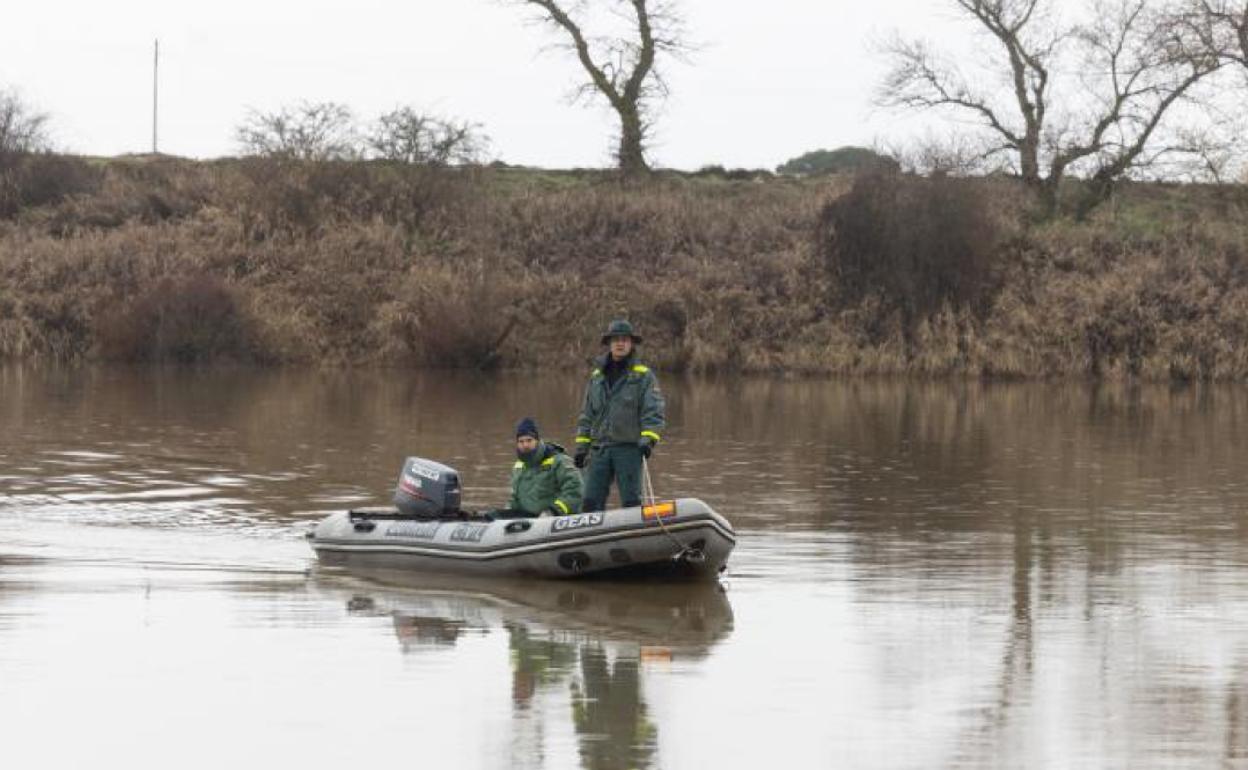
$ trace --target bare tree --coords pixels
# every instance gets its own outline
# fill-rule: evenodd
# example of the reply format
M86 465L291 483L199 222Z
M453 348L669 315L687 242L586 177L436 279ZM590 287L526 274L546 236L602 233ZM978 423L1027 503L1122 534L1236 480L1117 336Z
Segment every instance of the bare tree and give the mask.
M1046 216L1056 212L1063 181L1073 170L1090 178L1077 209L1084 216L1107 198L1122 178L1184 148L1160 130L1176 105L1191 97L1194 88L1219 67L1221 62L1183 34L1165 0L1088 0L1086 22L1065 26L1057 20L1052 0L950 0L989 40L985 69L971 78L921 42L896 39L885 48L894 65L882 85L876 101L886 106L915 109L941 108L969 120L984 132L984 158L1005 157L1026 185L1035 192ZM994 78L1004 76L1006 88L984 86Z
M1188 0L1185 18L1189 28L1201 35L1212 51L1225 60L1248 69L1248 0Z
M1248 89L1248 0L1186 0L1182 18L1185 35L1235 70L1240 77L1237 88L1231 86L1224 90L1225 110L1211 109L1213 120L1199 132L1198 141L1212 133L1216 141L1205 143L1200 157L1207 165L1211 177L1220 182L1238 178L1240 182L1248 183L1248 100L1244 97Z
M962 134L938 135L930 132L924 136L911 138L903 142L897 141L878 145L877 152L893 160L903 173L925 176L948 176L961 177L993 174L1003 172L1004 159L984 156L983 143L976 138Z
M382 159L412 164L435 165L469 164L480 162L485 155L488 141L476 124L424 114L405 106L381 115L374 124L367 141L372 153Z
M1067 153L1085 152L1094 159L1088 187L1077 210L1082 217L1109 197L1118 181L1135 168L1150 168L1173 154L1189 154L1195 151L1181 126L1177 132L1159 132L1163 122L1180 104L1197 104L1193 88L1221 67L1220 60L1177 26L1174 7L1152 9L1149 0L1119 0L1114 6L1098 5L1101 10L1095 23L1080 28L1077 33L1086 48L1089 92L1102 95L1100 114L1085 132L1083 143L1073 142Z
M359 143L354 126L354 118L350 109L344 105L331 102L302 102L297 105L266 113L250 111L246 119L236 130L237 140L245 154L291 160L332 160L353 158L359 155Z
M30 153L46 149L48 144L46 130L47 116L35 111L14 92L0 89L0 219L13 215L25 204L28 193L23 189L29 181L29 174L23 173L25 161Z
M48 149L49 143L47 128L48 115L35 111L14 92L0 89L0 158Z
M631 33L607 36L589 36L584 29L589 3L584 0L511 0L537 9L540 20L566 36L588 78L576 91L578 97L599 96L608 103L619 119L620 127L616 157L619 169L628 175L650 170L645 155L656 103L668 95L669 90L658 66L661 55L678 56L687 51L683 19L676 10L676 0L609 0L610 11L618 17L626 19Z

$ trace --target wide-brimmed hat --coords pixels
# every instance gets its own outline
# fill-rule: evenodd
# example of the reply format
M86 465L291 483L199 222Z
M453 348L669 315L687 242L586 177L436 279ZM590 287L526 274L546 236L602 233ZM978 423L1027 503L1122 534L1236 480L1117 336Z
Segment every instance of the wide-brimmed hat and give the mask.
M635 333L633 326L629 321L622 319L616 319L611 322L601 339L602 344L607 345L613 337L626 336L631 338L634 344L640 344L642 341L642 337Z

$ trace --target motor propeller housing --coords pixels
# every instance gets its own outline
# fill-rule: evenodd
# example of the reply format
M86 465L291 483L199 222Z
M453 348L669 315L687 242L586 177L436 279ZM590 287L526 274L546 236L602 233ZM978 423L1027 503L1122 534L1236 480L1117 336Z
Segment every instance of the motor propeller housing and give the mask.
M417 457L408 457L405 461L399 476L394 497L394 504L402 514L418 518L439 518L458 514L461 506L461 487L458 471L440 463Z

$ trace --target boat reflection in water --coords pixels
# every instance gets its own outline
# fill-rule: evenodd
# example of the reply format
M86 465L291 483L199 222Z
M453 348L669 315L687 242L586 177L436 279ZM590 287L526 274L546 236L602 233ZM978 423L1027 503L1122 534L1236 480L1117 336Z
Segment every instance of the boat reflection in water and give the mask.
M733 613L724 588L716 583L650 584L631 583L463 580L437 576L352 571L347 603L350 614L391 618L400 647L406 654L454 647L467 638L506 633L511 673L511 767L544 766L549 745L558 743L560 730L570 722L582 766L596 769L649 767L654 761L660 730L647 705L644 686L647 671L668 671L700 662L732 632Z

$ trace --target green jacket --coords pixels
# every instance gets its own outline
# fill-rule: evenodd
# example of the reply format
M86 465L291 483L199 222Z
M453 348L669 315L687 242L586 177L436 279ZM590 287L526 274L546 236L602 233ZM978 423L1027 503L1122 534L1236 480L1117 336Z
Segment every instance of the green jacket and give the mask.
M528 463L519 459L514 464L511 476L511 494L508 507L536 514L551 508L563 514L578 513L582 502L582 478L580 472L561 446L551 443L541 443L535 452L533 460Z
M616 444L635 444L643 437L649 437L657 444L661 439L661 432L665 426L665 402L656 377L650 369L634 360L630 360L628 372L610 388L603 372L608 360L605 355L591 374L577 426L577 443L604 446Z

